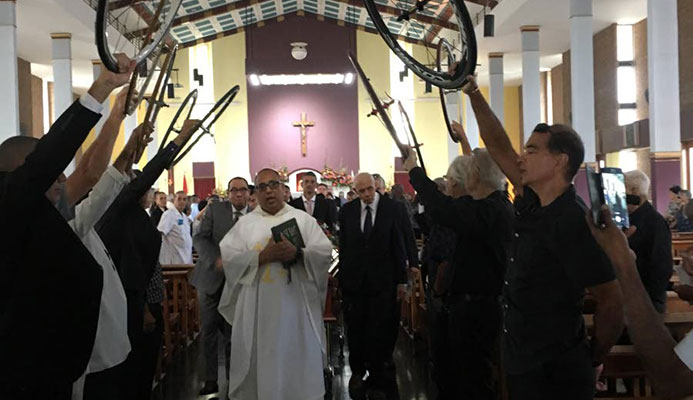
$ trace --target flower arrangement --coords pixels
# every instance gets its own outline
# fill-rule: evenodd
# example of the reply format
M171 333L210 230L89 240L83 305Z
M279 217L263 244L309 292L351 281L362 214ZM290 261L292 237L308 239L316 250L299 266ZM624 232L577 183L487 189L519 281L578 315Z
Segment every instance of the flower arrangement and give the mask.
M331 186L336 187L350 187L353 183L353 176L346 172L346 168L342 168L340 171L336 171L328 166L326 164L321 174L322 176L322 180L328 182Z
M280 180L281 182L285 183L289 182L289 173L288 168L287 166L283 166L277 169L277 173L279 174Z

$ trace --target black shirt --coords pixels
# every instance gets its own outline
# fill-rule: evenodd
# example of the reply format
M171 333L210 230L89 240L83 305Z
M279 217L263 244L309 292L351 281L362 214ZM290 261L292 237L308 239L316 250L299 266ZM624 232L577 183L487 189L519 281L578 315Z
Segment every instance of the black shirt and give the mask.
M503 345L507 372L516 374L525 372L559 356L583 342L586 336L583 317L583 301L585 288L594 286L614 280L615 276L609 261L592 236L585 219L586 207L571 184L568 190L547 206L542 207L538 195L528 187L524 187L523 195L515 200L515 231L503 290L505 307Z
M631 225L637 226L636 232L629 238L630 248L634 251L637 257L636 262L638 271L644 286L647 291L656 310L663 314L666 310L667 290L672 272L672 249L671 232L666 221L654 208L649 202L645 202L629 216Z
M436 183L428 179L421 168L415 168L410 171L410 180L426 210L431 216L435 223L453 230L457 238L453 260L453 278L450 290L452 294L467 294L498 297L501 293L506 258L506 250L511 241L513 213L512 206L504 192L496 191L484 199L476 200L468 196L454 199L439 192Z

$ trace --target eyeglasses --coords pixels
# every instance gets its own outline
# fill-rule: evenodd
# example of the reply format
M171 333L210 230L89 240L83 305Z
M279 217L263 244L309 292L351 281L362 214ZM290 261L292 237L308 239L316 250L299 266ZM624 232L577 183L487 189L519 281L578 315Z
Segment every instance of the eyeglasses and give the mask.
M248 188L244 187L242 188L230 188L229 191L231 193L235 193L239 192L242 193L246 193L248 190Z
M256 189L260 191L264 191L268 188L272 190L274 190L278 188L280 184L279 180L274 180L269 182L256 185Z

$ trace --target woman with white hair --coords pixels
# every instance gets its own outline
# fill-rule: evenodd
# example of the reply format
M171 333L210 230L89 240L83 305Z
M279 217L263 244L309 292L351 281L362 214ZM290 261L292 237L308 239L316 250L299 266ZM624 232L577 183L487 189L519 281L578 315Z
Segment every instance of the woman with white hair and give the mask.
M450 165L447 175L447 195L440 192L435 182L431 181L417 165L416 153L411 150L403 165L409 172L410 180L426 210L431 215L433 222L452 229L456 235L454 255L446 279L440 270L438 280L445 279L446 292L441 294L448 309L448 333L449 353L453 364L443 372L446 390L439 398L444 399L493 399L497 397L499 385L494 370L499 364L499 338L501 326L501 310L499 300L502 288L506 262L506 246L511 242L512 232L513 209L505 189L506 178L485 149L475 149L472 154L458 157Z
M672 271L672 254L671 233L667 221L657 211L648 200L648 194L650 187L650 179L643 171L635 170L625 173L625 180L629 218L631 226L636 226L635 231L628 239L630 248L635 252L637 268L643 284L656 310L661 313L666 312L667 289Z

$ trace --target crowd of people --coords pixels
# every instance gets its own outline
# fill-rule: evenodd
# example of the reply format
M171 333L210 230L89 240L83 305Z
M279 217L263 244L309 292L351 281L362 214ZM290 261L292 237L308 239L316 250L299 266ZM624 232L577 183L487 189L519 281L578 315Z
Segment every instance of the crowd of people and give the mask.
M625 174L630 229L621 232L603 208L605 226L596 226L572 183L585 158L581 138L569 126L538 124L519 155L471 76L463 89L471 102L486 149L467 149L451 163L445 177L431 180L419 166L414 150L403 161L416 198L397 185L387 190L384 178L377 174L359 172L350 191L335 197L313 172L301 175L302 194L295 199L275 169L261 169L251 182L239 176L229 180L225 196L212 195L204 199L181 192L169 194L151 189L197 126L197 120L186 121L180 134L139 171L131 167L148 143L152 127L143 123L131 134L121 153L110 162L128 99L122 90L98 137L80 159L75 172L66 178L62 173L100 117L103 100L128 81L135 64L119 54L120 74L103 70L88 92L73 104L40 140L17 135L0 144L0 201L15 232L0 240L0 399L148 399L161 344L164 286L161 265L192 264L194 250L199 255L189 281L198 291L205 365L200 395L219 393L219 337L224 345L224 361L229 399L318 400L326 395L324 372L327 348L323 317L334 244L328 238L338 237L338 274L352 375L347 387L353 399L398 399L394 354L399 328L399 302L405 297L410 270L421 268L426 284L430 351L438 399L500 399L503 386L511 400L593 399L609 350L617 343L633 343L657 395L667 399L693 397L693 335L676 344L663 322L672 271L672 227L686 232L691 193L674 186L668 215L660 215L649 201L650 179L640 170ZM594 304L594 328L588 336L583 316L586 295ZM683 300L693 301L693 287L682 285L673 288ZM693 254L682 253L682 268L693 277ZM465 139L460 124L452 125L459 138Z

